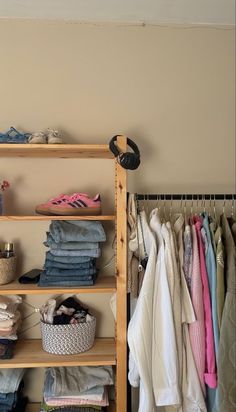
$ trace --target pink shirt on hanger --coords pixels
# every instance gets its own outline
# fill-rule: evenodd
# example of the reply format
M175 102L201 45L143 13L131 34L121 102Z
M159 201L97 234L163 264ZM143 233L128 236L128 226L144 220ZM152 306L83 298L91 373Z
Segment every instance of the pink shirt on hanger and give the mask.
M206 366L204 376L205 383L211 388L216 388L217 386L216 361L215 356L214 337L213 332L212 315L210 295L206 265L205 259L204 246L201 232L202 226L202 221L200 217L197 216L192 219L196 229L198 242L198 246L200 262L200 270L203 288L203 300L204 312L205 334L205 342L206 362Z
M190 288L191 297L196 319L197 320L189 325L189 334L193 355L199 378L202 390L204 395L206 394L205 381L204 376L205 370L205 366L206 354L204 349L205 347L205 328L204 319L203 296L203 290L201 277L200 270L200 261L198 249L197 236L196 229L194 224L192 224L191 227L192 232L193 252L192 270L191 283L191 290Z

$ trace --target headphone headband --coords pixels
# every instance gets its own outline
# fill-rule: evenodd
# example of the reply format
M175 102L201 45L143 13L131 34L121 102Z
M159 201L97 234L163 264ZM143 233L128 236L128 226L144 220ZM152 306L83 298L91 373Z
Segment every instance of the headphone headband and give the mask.
M126 169L130 169L132 170L137 169L140 163L140 152L137 145L136 146L135 142L128 138L127 139L127 145L135 152L133 153L128 152L124 153L120 152L116 144L114 143L116 142L119 135L115 135L111 140L109 144L109 147L112 152L118 159L119 164Z

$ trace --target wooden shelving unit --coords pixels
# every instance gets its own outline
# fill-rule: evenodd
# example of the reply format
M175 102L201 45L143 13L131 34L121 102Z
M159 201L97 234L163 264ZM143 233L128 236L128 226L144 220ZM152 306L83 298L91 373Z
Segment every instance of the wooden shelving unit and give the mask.
M40 404L38 403L31 403L30 405L29 403L26 409L26 412L39 412L40 410ZM116 412L116 406L114 402L110 402L109 408L108 406L107 408L107 412Z
M127 390L126 385L127 377L126 318L126 290L127 286L126 263L127 250L126 229L126 172L115 159L115 215L87 216L56 216L30 215L0 216L0 221L22 221L79 220L91 220L114 221L116 230L116 271L115 276L104 277L100 276L94 286L74 288L40 288L35 285L22 285L16 281L9 284L0 286L0 294L19 294L30 295L66 293L117 293L117 300L116 338L96 339L93 347L85 353L77 355L55 355L44 352L41 345L41 340L34 339L22 340L17 341L13 359L0 361L0 368L36 368L58 366L101 365L111 365L116 366L116 402L110 405L107 412L127 412ZM12 158L16 157L29 158L57 158L68 159L72 158L85 159L114 159L107 145L54 145L0 144L0 157ZM119 136L117 142L121 151L126 151L126 140L125 136ZM30 404L26 412L39 412L39 404Z
M90 350L80 354L74 355L56 355L45 352L42 348L42 343L41 339L34 339L20 340L18 341L14 351L14 357L9 360L0 360L0 368L39 368L44 367L67 366L86 366L116 365L116 357L115 340L112 338L100 338L95 340L93 347Z
M72 220L70 221L77 220L90 220L108 221L112 221L116 220L115 215L108 215L88 216L58 216L54 215L50 216L46 215L17 215L13 216L3 215L1 216L0 217L0 221L39 221L60 220Z
M37 295L54 293L74 293L79 294L84 293L112 293L116 292L116 280L115 276L99 276L96 282L93 286L75 287L66 288L60 287L39 287L34 284L21 284L16 280L8 284L0 286L0 294L3 295L13 294L26 295Z
M91 144L87 145L71 144L0 144L0 157L17 157L40 158L81 158L112 159L113 156L109 149L108 145Z

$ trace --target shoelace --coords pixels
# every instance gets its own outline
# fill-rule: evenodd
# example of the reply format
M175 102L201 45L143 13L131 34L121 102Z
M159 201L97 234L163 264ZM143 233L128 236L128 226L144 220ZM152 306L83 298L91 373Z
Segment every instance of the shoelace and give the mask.
M82 198L82 197L86 197L87 199L89 198L87 194L81 193L76 193L69 197L69 200L72 201L72 202Z

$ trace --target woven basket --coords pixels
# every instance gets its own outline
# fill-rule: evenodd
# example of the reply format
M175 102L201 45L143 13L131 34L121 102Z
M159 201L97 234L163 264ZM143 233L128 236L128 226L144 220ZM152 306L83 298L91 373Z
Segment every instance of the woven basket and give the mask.
M12 256L14 257L6 258L0 258L0 285L3 285L9 283L15 279L16 267L16 256Z
M47 352L54 354L76 354L84 352L90 349L93 345L95 336L96 324L96 318L94 316L90 322L76 324L58 325L53 325L47 324L41 321L41 329L42 343L43 349Z

